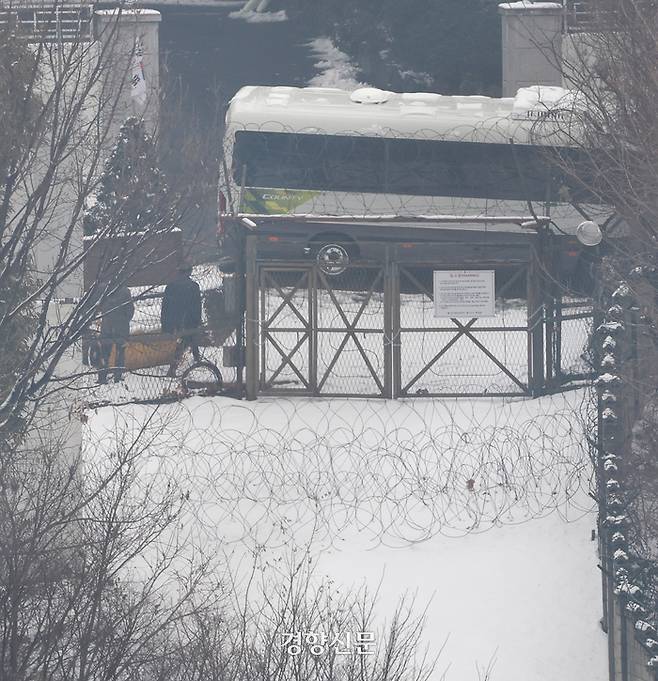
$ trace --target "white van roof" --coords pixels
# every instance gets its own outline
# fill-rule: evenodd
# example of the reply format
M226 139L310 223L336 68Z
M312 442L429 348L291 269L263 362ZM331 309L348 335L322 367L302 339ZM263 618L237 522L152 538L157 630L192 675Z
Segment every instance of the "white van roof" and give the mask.
M472 139L476 141L507 142L512 136L517 143L537 142L536 136L555 136L564 120L568 120L576 99L573 92L559 87L535 86L520 89L515 97L497 98L482 96L458 96L429 93L398 93L370 88L361 88L352 92L333 88L267 86L247 86L238 91L231 101L226 118L227 128L270 131L401 137Z

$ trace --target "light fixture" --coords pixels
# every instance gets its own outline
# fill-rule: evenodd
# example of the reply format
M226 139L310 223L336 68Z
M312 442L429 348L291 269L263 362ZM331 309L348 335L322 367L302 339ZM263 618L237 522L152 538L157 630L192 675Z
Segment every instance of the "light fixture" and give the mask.
M601 243L603 236L602 232L599 226L596 222L587 220L579 224L576 231L576 237L581 244L591 247L599 245Z
M253 221L248 218L244 217L241 220L242 225L249 229L249 230L253 230L257 228L257 224Z

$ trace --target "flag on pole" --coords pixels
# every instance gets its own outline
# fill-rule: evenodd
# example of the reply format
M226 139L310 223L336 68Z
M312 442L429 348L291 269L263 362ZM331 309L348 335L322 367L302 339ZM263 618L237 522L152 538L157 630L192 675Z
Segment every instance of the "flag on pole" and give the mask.
M147 93L143 62L143 48L139 39L136 39L135 42L131 73L131 97L135 98L142 106L146 103Z

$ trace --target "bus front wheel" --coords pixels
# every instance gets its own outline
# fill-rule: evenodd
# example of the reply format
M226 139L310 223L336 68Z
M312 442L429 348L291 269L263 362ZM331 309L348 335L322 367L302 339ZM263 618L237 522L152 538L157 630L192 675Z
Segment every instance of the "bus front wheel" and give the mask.
M322 272L329 276L338 276L344 273L352 263L356 256L356 249L354 243L343 239L336 239L332 238L317 241L313 244L316 263Z

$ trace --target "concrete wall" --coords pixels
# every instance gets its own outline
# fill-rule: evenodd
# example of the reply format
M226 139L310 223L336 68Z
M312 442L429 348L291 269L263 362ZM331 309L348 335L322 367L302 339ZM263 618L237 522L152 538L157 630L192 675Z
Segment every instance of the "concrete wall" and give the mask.
M52 169L54 174L50 180L44 180L49 168L50 150L47 130L35 149L38 160L30 161L24 170L30 179L17 188L13 204L17 207L27 202L30 187L37 187L44 181L52 188L52 193L31 237L34 273L37 278L45 281L53 271L57 259L61 256L60 249L69 229L73 230L66 259L70 262L82 248L82 226L72 223L80 196L79 187L92 152L94 135L89 133L89 124L95 114L97 103L94 94L82 95L83 88L93 77L94 68L98 58L97 45L89 42L59 44L51 43L30 45L30 49L39 56L39 76L35 84L37 94L45 103L55 90L62 90L64 104L52 104L47 113L51 116L56 107L62 119L64 114L70 115L80 102L84 103L70 131L70 136L66 146L70 151L67 157L58 161ZM82 272L80 267L62 281L55 292L58 297L78 296L81 290Z
M563 9L561 3L542 2L535 5L527 2L514 2L498 5L502 20L503 86L503 96L514 96L520 87L539 84L561 86L562 82L561 70L558 64L562 48Z
M564 86L568 88L573 87L573 82L583 82L583 74L589 77L596 72L596 46L601 44L596 34L586 33L571 33L564 35L562 43L562 62L563 68ZM569 79L571 74L575 74L573 80Z

